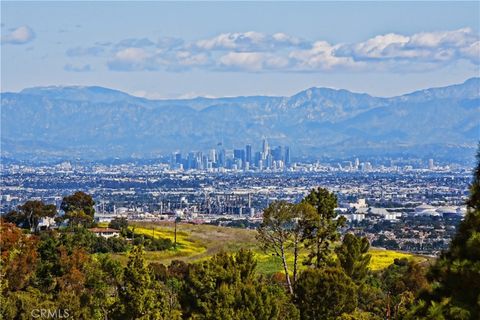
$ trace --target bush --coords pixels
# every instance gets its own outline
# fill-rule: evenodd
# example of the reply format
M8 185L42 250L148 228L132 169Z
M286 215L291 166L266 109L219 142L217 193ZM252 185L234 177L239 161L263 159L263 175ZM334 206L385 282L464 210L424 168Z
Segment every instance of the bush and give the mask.
M335 319L345 313L350 313L354 311L357 305L356 285L340 268L327 268L325 269L308 269L301 274L295 286L296 302L301 315L301 319L310 320L326 320Z

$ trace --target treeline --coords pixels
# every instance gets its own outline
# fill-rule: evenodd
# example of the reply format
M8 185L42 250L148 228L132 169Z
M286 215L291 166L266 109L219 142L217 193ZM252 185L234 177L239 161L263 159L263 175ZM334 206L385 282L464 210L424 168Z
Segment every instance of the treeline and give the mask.
M95 203L92 197L84 192L79 191L63 198L60 208L64 213L63 215L58 214L55 204L46 204L39 200L31 200L20 206L15 210L10 211L5 215L4 219L9 222L13 223L22 228L27 228L34 232L38 232L41 220L48 218L55 219L56 224L67 223L71 227L90 227L95 226L94 216L95 212Z
M367 316L371 319L382 319L385 309L384 289L392 290L391 305L398 310L402 295L417 288L419 279L423 279L423 273L408 261L398 261L379 276L364 276L362 281L353 281L343 268L331 267L307 270L301 273L292 294L287 290L283 276L261 276L256 273L256 261L252 252L243 250L233 254L220 253L203 262L190 264L174 260L168 267L157 263L147 264L142 246L136 246L130 251L126 267L104 254L88 254L88 243L75 241L69 236L54 237L51 233L46 232L38 236L27 234L13 224L4 222L1 226L2 270L0 310L3 319L31 319L34 311L39 309L60 310L73 319L335 319L354 319ZM370 291L380 282L386 285L380 284L376 291ZM406 283L395 291L400 282Z
M55 205L51 204L46 204L39 200L30 200L21 205L16 209L9 212L2 218L6 222L12 223L21 228L27 229L31 232L38 235L42 234L40 228L42 219L48 218L56 220L54 224L45 228L53 238L58 237L69 239L68 241L78 243L89 253L119 253L131 250L132 245L142 245L146 251L157 251L171 249L174 245L170 239L162 238L155 238L151 236L142 234L135 234L134 231L128 228L128 221L124 218L116 218L109 223L109 227L120 231L120 236L107 238L97 236L87 229L97 226L94 219L95 210L94 207L95 203L91 195L78 191L71 195L64 197L60 206L64 214L59 214ZM60 230L56 232L51 229Z

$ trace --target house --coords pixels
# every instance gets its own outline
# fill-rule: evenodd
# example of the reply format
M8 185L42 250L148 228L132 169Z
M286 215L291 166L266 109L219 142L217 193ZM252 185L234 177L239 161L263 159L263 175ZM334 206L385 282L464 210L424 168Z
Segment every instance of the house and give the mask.
M120 235L120 230L108 228L90 228L89 231L93 232L96 236L100 236L106 238L108 238L118 236Z
M41 217L38 224L38 229L41 230L47 230L58 227L57 226L54 217Z

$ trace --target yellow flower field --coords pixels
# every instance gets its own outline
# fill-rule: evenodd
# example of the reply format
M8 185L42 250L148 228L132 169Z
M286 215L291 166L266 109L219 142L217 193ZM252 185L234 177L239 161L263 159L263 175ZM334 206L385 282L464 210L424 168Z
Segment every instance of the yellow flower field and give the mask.
M207 258L221 251L233 252L239 250L240 248L251 249L256 253L258 273L269 274L276 272L283 272L280 258L269 253L263 252L258 246L256 238L256 231L252 230L212 226L213 225L197 225L182 223L177 224L177 248L163 251L147 252L146 259L151 262L158 262L168 265L173 260L181 260L187 262L199 261ZM174 224L169 222L153 223L136 222L130 228L135 228L135 233L148 235L157 238L167 238L174 242ZM424 259L411 254L389 250L371 249L370 253L372 256L370 264L370 268L375 271L383 269L387 267L397 258L407 258ZM304 268L301 262L305 259L306 253L302 253L299 262L300 269ZM293 264L293 258L290 254L288 261L290 272ZM125 261L125 255L114 255L118 260Z

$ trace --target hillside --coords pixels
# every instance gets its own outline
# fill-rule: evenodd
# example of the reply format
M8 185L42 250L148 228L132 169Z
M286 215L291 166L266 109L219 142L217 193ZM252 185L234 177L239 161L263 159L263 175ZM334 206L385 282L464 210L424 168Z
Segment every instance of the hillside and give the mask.
M254 251L257 259L257 269L260 273L269 274L282 271L280 258L264 252L259 249L258 244L255 238L256 234L254 230L232 228L207 225L182 224L178 224L177 235L177 241L178 245L176 250L146 252L146 259L150 262L157 262L169 265L172 260L181 260L187 262L191 262L203 260L221 251L232 252L237 251L242 248L246 249L250 249ZM410 254L387 250L371 249L369 253L373 256L369 267L373 270L380 270L389 266L397 258L413 258L423 260L424 258L417 257ZM166 238L173 240L174 236L173 224L169 223L137 223L134 224L135 233L145 234L150 236ZM115 257L123 262L126 259L125 255L116 254ZM293 265L293 260L288 262Z
M203 150L214 148L221 141L226 148L240 147L250 143L257 147L263 137L267 137L272 145L283 144L293 146L293 155L327 156L336 157L358 155L408 154L422 156L449 157L454 153L456 158L471 158L479 138L480 122L480 78L473 78L461 84L440 88L432 88L393 98L380 98L348 91L323 88L311 88L290 97L244 97L211 99L201 98L186 100L150 100L131 96L119 91L98 87L52 87L30 88L17 93L1 93L1 145L3 157L19 159L101 159L118 157L123 158L153 158L174 151Z

